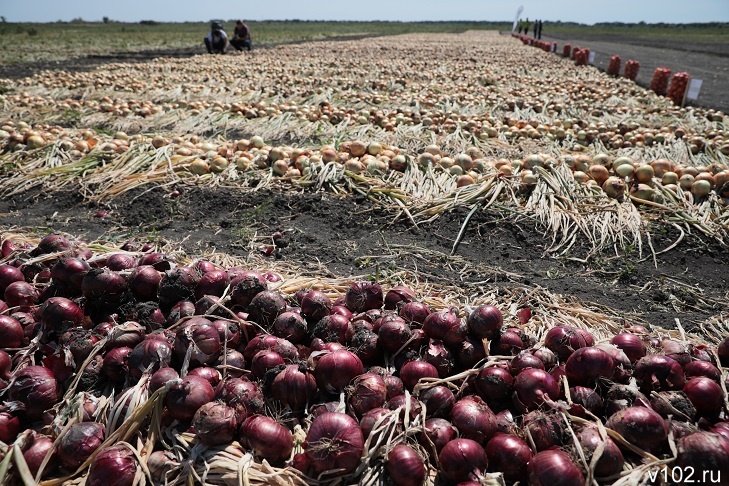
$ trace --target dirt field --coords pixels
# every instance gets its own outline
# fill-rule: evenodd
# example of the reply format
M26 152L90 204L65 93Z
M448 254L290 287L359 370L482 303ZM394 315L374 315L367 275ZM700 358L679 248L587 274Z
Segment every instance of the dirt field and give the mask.
M604 305L620 313L632 313L653 324L672 327L678 318L687 329L717 313L726 299L729 286L726 270L727 250L693 235L653 262L647 249L626 255L608 255L586 264L570 260L556 260L545 253L547 243L539 229L525 222L504 221L487 212L479 213L471 220L464 239L454 257L448 256L466 215L465 211L449 214L419 228L402 221L393 224L393 214L375 208L364 198L341 198L328 194L270 192L244 193L234 190L186 188L178 199L167 198L169 190L156 189L130 196L110 208L110 217L96 218L97 209L72 192L51 194L35 193L0 202L0 225L4 228L32 227L66 232L88 241L99 238L117 241L136 236L178 242L192 255L214 250L245 256L252 246L251 235L270 235L275 231L285 231L290 244L270 258L297 266L313 275L343 276L385 274L393 267L409 269L420 280L471 286L482 283L545 288L553 292ZM639 81L646 84L654 66L669 66L674 72L684 70L704 79L701 101L720 109L729 109L729 83L721 82L729 66L728 52L702 53L617 42L616 40L569 41L597 51L599 65L613 53L642 62ZM74 60L57 67L69 70L86 70L111 61L141 61L161 55L188 56L198 50L142 53L115 58L90 58ZM657 252L668 247L679 237L674 229L658 228L652 241ZM53 65L4 67L0 76L11 77L26 76ZM579 248L572 255L582 259ZM556 39L562 46L567 39Z

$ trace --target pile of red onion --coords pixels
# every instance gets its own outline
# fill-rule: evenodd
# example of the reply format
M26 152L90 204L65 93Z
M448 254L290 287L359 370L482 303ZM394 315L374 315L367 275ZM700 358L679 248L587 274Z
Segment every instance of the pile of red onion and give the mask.
M94 255L81 243L51 234L31 248L10 240L2 243L4 263L0 265L0 389L0 442L17 445L31 474L43 479L86 474L89 484L130 484L146 468L158 482L180 473L185 458L168 438L189 433L202 448L238 447L275 467L290 466L306 477L359 479L364 459L394 484L476 484L490 475L502 475L506 483L583 485L588 476L609 485L648 457L673 460L673 464L698 470L729 470L729 426L726 396L729 338L717 345L696 345L669 338L658 340L641 326L630 326L606 343L585 330L558 324L536 341L528 307L505 317L497 306L430 308L406 285L384 290L377 282L358 281L335 299L318 289L303 289L290 296L275 291L279 275L245 268L221 268L204 259L180 266L164 255L129 243L115 253ZM140 430L134 441L114 444L114 432L135 419ZM143 420L133 414L152 397L162 414ZM138 439L150 453L149 457L134 450ZM17 461L5 473L18 476ZM669 445L669 435L676 442L676 457ZM147 434L154 423L163 433Z

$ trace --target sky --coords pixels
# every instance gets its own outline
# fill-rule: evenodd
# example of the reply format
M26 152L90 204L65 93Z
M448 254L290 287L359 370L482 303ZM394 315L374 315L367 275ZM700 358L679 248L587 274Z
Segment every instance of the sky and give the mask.
M522 17L537 18L547 21L568 21L590 24L601 22L637 22L658 23L729 22L729 0L612 0L606 1L578 0L367 0L356 2L349 0L269 0L258 3L233 0L0 0L0 15L10 22L42 22L67 21L78 18L90 21L99 21L106 17L112 20L127 22L146 20L174 22L243 18L247 20L376 20L421 21L456 20L513 21L519 6L524 6Z

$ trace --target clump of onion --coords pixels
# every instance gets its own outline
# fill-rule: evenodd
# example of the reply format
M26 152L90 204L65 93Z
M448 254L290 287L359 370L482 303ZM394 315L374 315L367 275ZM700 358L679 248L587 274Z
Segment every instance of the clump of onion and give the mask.
M467 317L466 322L469 332L474 336L480 339L492 339L499 334L503 324L503 316L501 312L497 307L489 305L482 305L473 310Z
M345 295L344 302L347 308L354 313L364 312L371 309L378 309L383 307L384 299L382 290L379 284L375 282L365 281L353 283L347 291Z
M316 380L319 388L329 393L339 393L357 376L363 374L364 370L361 360L353 353L347 350L342 349L331 352L322 356L316 364L315 373Z
M651 407L664 418L668 418L672 415L675 419L693 422L696 415L696 409L692 403L683 391L666 391L664 392L655 392L651 394L650 401Z
M312 462L313 467L317 473L332 470L340 470L343 475L352 471L360 462L364 446L363 434L356 420L345 414L334 412L327 412L315 418L310 427L303 445L305 453Z
M12 377L12 382L8 388L10 399L21 402L24 406L25 415L32 420L36 420L42 417L44 412L54 406L61 398L61 389L57 381L54 373L48 368L41 366L29 366L15 372Z
M175 419L188 422L192 420L198 409L203 405L213 400L215 393L209 382L203 378L192 375L188 375L171 385L169 390L165 398L165 404L171 417Z
M424 483L427 473L424 461L417 451L407 444L398 444L388 452L385 464L388 474L393 483L397 486L419 486Z
M603 402L602 398L597 391L588 387L576 386L574 387L570 387L570 395L573 401L573 405L570 410L575 415L585 417L586 415L585 411L588 411L593 414L598 415L602 412L603 406Z
M638 406L639 407L629 407L619 411L610 416L606 424L608 428L610 428L621 434L625 439L643 449L652 453L660 451L666 443L668 432L668 428L666 423L660 415L652 409Z
M168 309L178 302L188 300L194 300L195 289L199 280L199 275L195 270L189 267L176 267L165 272L159 282L157 294L159 304L162 309Z
M299 359L299 354L297 348L289 341L270 334L260 334L251 339L246 346L243 352L245 359L250 362L257 352L266 349L271 349L281 355L287 363L293 362Z
M510 482L525 482L527 477L527 467L533 455L532 451L526 442L515 435L498 432L489 441L486 446L485 451L488 458L490 470L504 473L504 479Z
M104 441L105 429L104 424L93 422L81 422L72 425L62 437L57 449L57 453L61 463L64 468L69 471L74 471L94 453Z
M344 345L353 338L355 331L352 322L345 317L339 314L331 314L322 318L316 325L313 330L313 335L327 342L334 342Z
M135 453L126 445L121 444L112 446L103 450L97 454L91 464L86 481L89 486L133 486L139 466Z
M244 271L230 276L231 296L231 301L234 306L238 306L244 308L248 306L255 295L266 290L268 285L266 279L259 273L251 271Z
M209 402L202 405L196 412L192 421L192 425L195 429L197 438L203 443L209 446L213 446L230 442L235 436L238 429L238 423L236 414L234 409L223 403L217 402Z
M567 486L582 486L585 482L584 477L580 469L570 458L564 451L557 449L549 449L536 454L529 463L527 469L529 486L552 486L556 484Z
M488 457L483 447L477 442L473 440L465 438L459 438L448 442L442 449L438 457L441 465L441 473L445 478L454 483L458 483L470 480L477 480L486 473L488 466Z

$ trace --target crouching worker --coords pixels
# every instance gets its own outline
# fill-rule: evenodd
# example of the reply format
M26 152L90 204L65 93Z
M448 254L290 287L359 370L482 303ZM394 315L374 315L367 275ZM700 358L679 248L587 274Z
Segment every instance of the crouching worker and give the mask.
M237 20L233 38L230 43L239 51L242 51L245 47L249 52L252 48L251 36L249 27L243 22L241 20Z
M217 22L213 22L211 25L211 32L204 38L204 42L209 54L223 54L227 51L228 45L228 38L221 24Z

